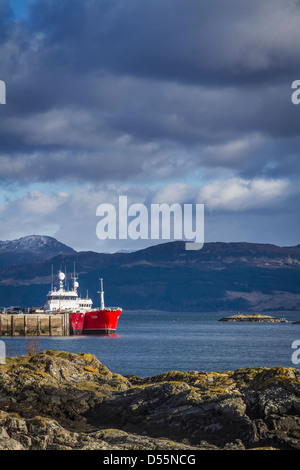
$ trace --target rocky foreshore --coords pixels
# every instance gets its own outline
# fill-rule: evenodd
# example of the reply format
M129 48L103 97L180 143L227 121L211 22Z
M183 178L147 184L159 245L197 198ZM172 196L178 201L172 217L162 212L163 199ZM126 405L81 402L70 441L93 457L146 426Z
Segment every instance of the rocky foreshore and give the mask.
M259 449L300 450L300 369L279 367L239 369L235 371L206 373L198 371L182 372L174 371L147 378L132 376L125 377L111 372L91 354L74 354L58 351L45 351L40 353L19 357L7 358L5 365L0 365L0 449L41 450L182 450L198 449L229 450Z
M230 316L222 318L218 321L239 322L279 322L283 321L279 318L268 315L266 315L255 313L252 313L248 314L237 314Z

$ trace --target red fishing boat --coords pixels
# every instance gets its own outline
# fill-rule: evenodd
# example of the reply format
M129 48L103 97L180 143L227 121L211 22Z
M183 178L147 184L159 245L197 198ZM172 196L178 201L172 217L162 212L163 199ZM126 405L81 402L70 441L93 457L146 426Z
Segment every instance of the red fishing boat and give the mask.
M69 313L70 330L70 334L75 335L106 335L115 334L118 321L123 309L119 307L105 307L104 300L103 279L100 279L100 291L97 292L100 294L100 308L92 308L92 301L89 297L83 298L79 297L77 292L79 285L74 271L73 282L73 290L66 290L64 285L65 275L61 270L58 275L59 281L59 289L52 288L48 294L47 301L44 306L44 312L54 314L65 313Z

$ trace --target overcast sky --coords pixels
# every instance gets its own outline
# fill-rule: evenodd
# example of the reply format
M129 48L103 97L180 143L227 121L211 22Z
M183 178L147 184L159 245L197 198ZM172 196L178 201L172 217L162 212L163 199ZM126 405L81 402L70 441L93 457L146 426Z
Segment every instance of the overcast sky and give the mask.
M127 195L129 203L199 203L205 204L205 241L243 241L295 245L300 243L300 107L291 103L292 82L300 78L300 0L25 0L0 0L0 79L5 81L7 89L6 105L0 105L0 240L6 240L32 234L50 235L78 250L110 251L139 248L153 241L134 242L130 240L100 241L96 234L96 209L100 203L117 204L119 195Z

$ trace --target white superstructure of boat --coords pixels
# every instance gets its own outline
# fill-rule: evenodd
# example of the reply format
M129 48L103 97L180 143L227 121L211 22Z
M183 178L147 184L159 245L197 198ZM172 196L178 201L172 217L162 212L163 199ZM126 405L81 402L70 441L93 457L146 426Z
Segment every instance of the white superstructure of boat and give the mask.
M73 290L66 290L64 286L65 274L60 270L58 274L59 284L59 289L55 288L50 290L47 296L47 300L44 305L44 313L59 313L63 311L84 312L92 310L92 301L89 297L83 298L79 297L77 292L79 285L75 273L73 279Z

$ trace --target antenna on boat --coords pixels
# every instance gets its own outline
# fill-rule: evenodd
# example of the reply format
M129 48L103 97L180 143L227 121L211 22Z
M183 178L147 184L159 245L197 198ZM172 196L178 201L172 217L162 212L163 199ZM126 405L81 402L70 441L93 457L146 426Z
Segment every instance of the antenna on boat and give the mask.
M51 266L51 291L53 291L53 263Z
M76 293L78 288L79 286L79 282L78 284L75 270L75 260L74 262L74 266L73 281L73 288Z
M100 291L98 291L96 292L100 294L100 306L101 310L104 310L105 309L104 302L104 297L103 284L103 280L102 278L98 279L100 280Z
M64 282L63 282L65 279L65 274L61 271L59 271L59 276L60 286L60 290L64 290Z

